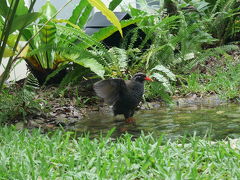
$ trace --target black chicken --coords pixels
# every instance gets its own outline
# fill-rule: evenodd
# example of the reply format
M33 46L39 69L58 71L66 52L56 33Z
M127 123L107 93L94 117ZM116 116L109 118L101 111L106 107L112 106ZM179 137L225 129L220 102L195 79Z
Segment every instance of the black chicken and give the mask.
M113 105L113 108L114 116L119 114L123 114L127 122L132 122L133 120L133 116L135 109L138 105L140 102L144 92L144 81L146 80L151 81L153 80L145 75L146 74L140 73L136 73L131 80L115 79L111 79L103 80L96 82L93 86L94 89L96 93L99 97L103 98L106 103L110 105Z

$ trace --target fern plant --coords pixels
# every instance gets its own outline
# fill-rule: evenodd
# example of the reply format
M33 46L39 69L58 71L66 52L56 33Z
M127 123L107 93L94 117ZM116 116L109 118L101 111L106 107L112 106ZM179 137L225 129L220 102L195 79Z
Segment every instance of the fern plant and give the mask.
M80 2L74 10L72 15L69 20L59 20L51 19L57 14L57 10L49 1L41 8L41 12L45 15L40 18L40 20L38 24L24 31L24 36L26 40L31 40L28 56L24 57L31 71L38 79L41 85L43 84L49 74L53 73L56 69L61 68L62 70L58 72L57 76L55 79L57 84L65 75L67 71L66 69L62 69L61 67L69 63L75 63L90 69L92 71L102 78L105 71L102 65L95 59L91 53L88 53L88 48L97 49L93 46L101 47L106 52L102 44L97 42L100 41L93 37L93 38L86 35L81 28L83 28L89 17L93 6L99 9L122 35L121 24L111 10L110 10L99 0L95 1L89 0L85 0ZM31 38L33 34L36 34L34 39ZM57 23L64 23L67 25L60 25ZM116 2L112 4L115 6L119 3ZM40 31L37 35L36 33Z
M145 97L150 100L163 100L167 103L169 104L173 102L171 100L171 96L173 93L173 87L171 82L174 81L176 81L176 77L174 73L166 67L162 65L157 65L149 71L147 72L149 73L151 78L155 80L154 81L146 85L146 90Z
M118 47L114 47L108 50L108 51L110 54L112 60L111 61L109 65L110 70L111 69L113 77L114 76L119 77L123 77L123 74L127 71L128 63L128 58L127 53L124 49L116 48Z
M46 102L41 99L37 99L35 98L36 94L40 87L37 79L30 73L25 80L22 89L21 87L20 91L18 86L17 89L9 91L8 89L4 89L2 94L1 92L0 97L0 123L10 123L20 121L26 121L28 115L35 115L40 113L44 114L47 113Z
M176 77L175 74L174 74L167 68L162 65L158 65L156 66L152 69L150 71L152 75L150 76L156 79L157 81L161 82L164 87L165 88L167 92L172 93L170 81L168 80L175 81L176 81Z
M218 45L222 45L232 40L236 40L237 34L239 35L239 29L240 25L239 23L240 17L239 19L240 4L238 1L234 0L216 0L214 1L209 1L208 0L210 8L205 11L206 12L205 17L210 17L209 23L207 23L207 26L209 30L213 35L215 37L220 40L219 41Z
M40 15L39 13L33 12L33 8L36 1L37 0L34 0L30 2L28 2L29 8L25 7L25 3L23 0L13 1L10 2L6 0L1 0L0 13L0 65L2 65L2 62L4 57L8 57L7 64L2 73L1 71L0 78L0 92L2 89L4 84L7 79L8 78L13 66L17 63L18 58L17 54L20 46L19 45L20 40L22 40L22 34L25 28L28 26L37 19ZM18 55L20 56L20 52Z

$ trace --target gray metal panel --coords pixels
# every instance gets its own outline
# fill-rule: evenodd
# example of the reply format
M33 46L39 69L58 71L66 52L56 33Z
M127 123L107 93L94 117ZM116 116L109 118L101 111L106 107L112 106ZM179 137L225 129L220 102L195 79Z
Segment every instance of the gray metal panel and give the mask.
M107 19L101 12L96 12L93 16L88 22L85 27L88 28L106 27L111 25L113 24L109 21ZM114 13L120 21L121 20L128 19L131 17L125 12L114 12Z

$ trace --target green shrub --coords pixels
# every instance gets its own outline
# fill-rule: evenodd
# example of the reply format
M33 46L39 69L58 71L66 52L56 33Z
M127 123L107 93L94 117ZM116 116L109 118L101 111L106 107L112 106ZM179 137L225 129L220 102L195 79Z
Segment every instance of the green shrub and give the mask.
M39 88L37 80L30 74L27 79L26 79L23 87L22 88L18 87L14 88L14 87L5 88L1 94L0 92L0 123L9 123L13 121L15 122L23 120L26 120L27 115L35 115L41 113L46 113L47 108L44 106L46 106L46 102L41 99L37 99L36 96L36 89L38 89Z

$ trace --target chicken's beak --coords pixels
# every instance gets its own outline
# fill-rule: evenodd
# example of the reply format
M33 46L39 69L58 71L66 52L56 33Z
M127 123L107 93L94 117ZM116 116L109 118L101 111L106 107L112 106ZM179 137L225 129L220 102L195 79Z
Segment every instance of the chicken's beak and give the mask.
M154 81L149 77L145 77L145 80L150 81Z

